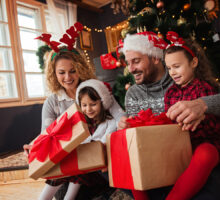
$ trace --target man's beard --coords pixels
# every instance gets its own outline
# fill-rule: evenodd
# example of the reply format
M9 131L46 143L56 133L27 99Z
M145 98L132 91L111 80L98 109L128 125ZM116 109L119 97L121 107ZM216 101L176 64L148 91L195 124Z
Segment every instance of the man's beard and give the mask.
M135 79L135 81L137 85L146 84L150 84L154 82L155 82L157 75L158 71L157 73L157 68L154 68L154 70L152 70L149 74L144 76L142 81L137 83ZM133 77L136 73L142 73L142 76L144 72L142 71L135 71L132 73Z

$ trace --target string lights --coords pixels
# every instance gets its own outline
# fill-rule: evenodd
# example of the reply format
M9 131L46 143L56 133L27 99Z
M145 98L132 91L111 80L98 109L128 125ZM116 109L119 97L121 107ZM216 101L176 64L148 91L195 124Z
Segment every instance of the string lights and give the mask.
M90 32L93 31L100 33L104 31L105 29L113 31L116 31L121 29L126 28L129 22L125 23L123 25L109 26L108 26L103 29L94 28L90 28L86 26L84 26L84 29Z

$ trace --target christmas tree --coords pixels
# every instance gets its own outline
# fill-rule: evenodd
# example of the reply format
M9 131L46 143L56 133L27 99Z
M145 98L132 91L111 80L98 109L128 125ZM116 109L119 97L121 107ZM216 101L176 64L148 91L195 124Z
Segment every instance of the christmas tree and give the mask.
M156 33L160 37L165 38L167 31L174 31L178 33L181 37L186 38L190 37L198 42L204 49L209 59L213 65L213 73L217 80L219 80L220 74L220 43L219 36L217 32L213 23L217 18L219 10L219 0L177 0L173 1L169 0L129 0L128 11L130 16L128 18L129 25L127 29L122 30L122 37L125 37L127 33L132 34L138 32L147 31L151 31ZM125 85L117 85L119 90L121 86L125 89ZM121 84L123 82L120 78Z
M159 37L164 37L168 31L174 31L178 33L181 37L186 38L190 37L198 42L205 50L208 57L213 64L213 70L216 78L220 78L220 45L219 36L214 27L213 22L217 17L219 9L219 4L218 0L177 0L173 1L167 0L130 0L129 7L130 17L128 18L129 24L128 29L123 33L132 33L146 31L152 31L158 34Z

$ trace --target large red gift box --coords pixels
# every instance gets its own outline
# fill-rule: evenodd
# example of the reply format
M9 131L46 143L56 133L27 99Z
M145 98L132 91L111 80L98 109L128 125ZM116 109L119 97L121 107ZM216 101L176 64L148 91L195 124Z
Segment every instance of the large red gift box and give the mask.
M104 144L99 141L96 141L80 145L75 149L59 163L52 168L46 173L41 177L45 178L50 179L66 177L67 176L71 176L88 173L90 172L99 170L104 168L107 167L106 162L106 150Z
M90 135L87 124L85 118L80 109L78 105L75 103L71 106L58 118L45 130L30 144L33 144L29 156L29 177L36 179L40 177L56 164L58 163Z
M190 136L188 131L182 131L180 127L176 124L161 125L164 123L170 123L164 112L159 116L153 115L151 111L141 111L138 116L128 120L132 128L117 131L107 136L107 141L106 145L107 147L108 169L110 186L120 188L141 190L145 190L167 186L174 184L178 178L184 171L190 163L192 152ZM136 125L139 127L134 127ZM158 125L151 125L156 124Z

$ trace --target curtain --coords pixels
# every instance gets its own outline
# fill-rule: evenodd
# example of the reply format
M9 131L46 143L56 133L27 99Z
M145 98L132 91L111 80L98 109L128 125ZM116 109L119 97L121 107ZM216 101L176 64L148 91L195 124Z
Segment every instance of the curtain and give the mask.
M48 9L51 21L52 21L51 30L53 34L52 35L52 40L54 40L58 41L69 27L73 25L77 20L77 7L76 5L69 2L65 2L58 0L46 0L48 7Z

